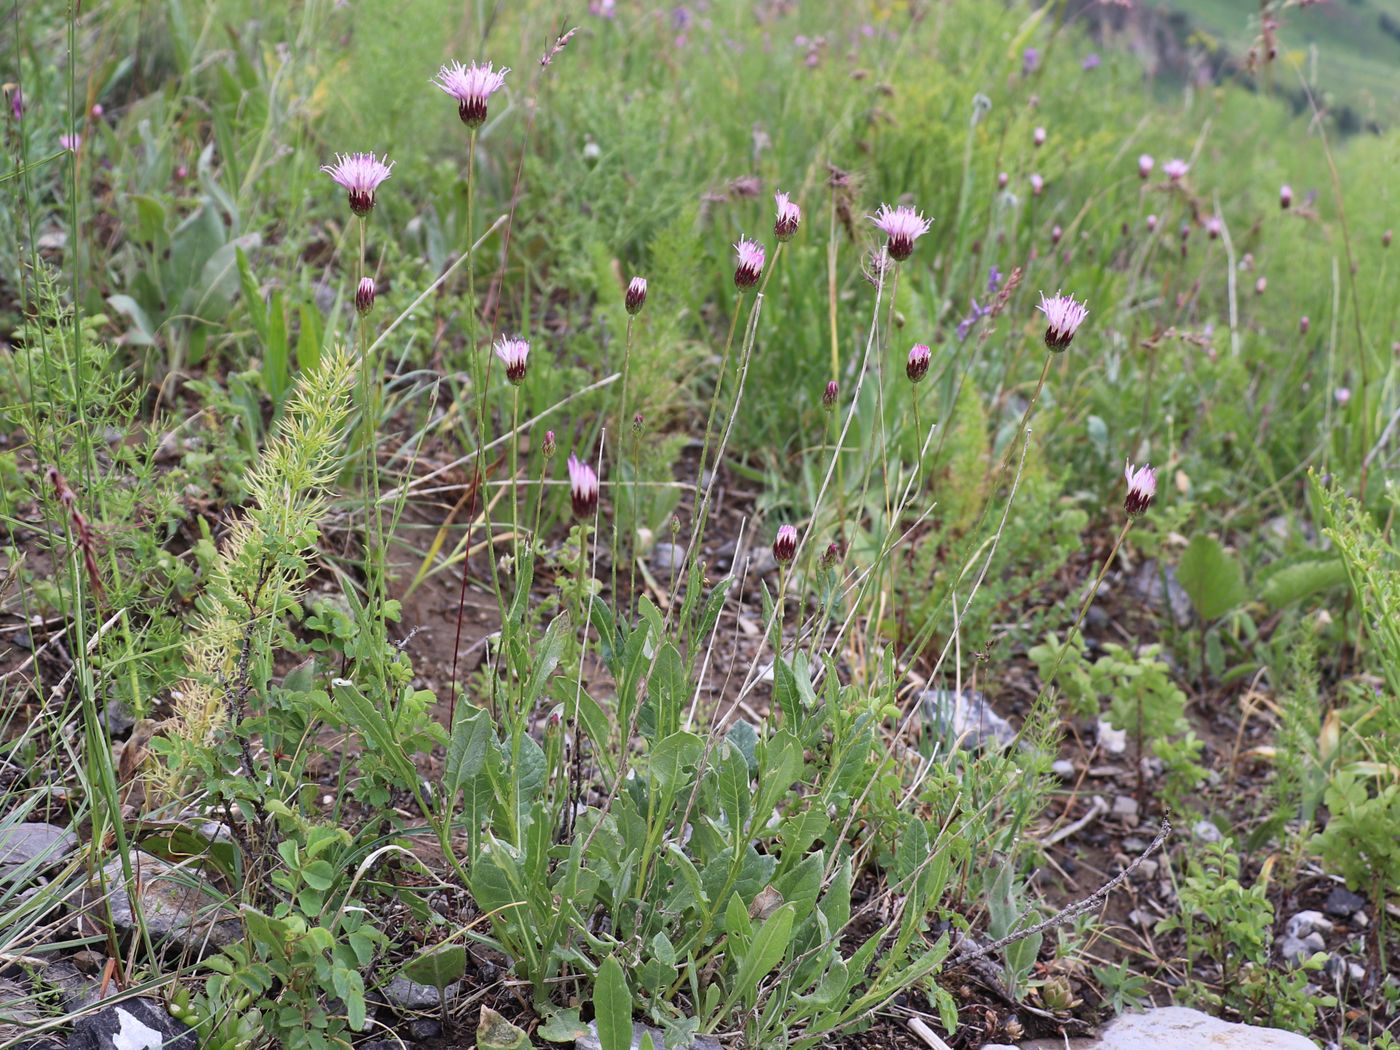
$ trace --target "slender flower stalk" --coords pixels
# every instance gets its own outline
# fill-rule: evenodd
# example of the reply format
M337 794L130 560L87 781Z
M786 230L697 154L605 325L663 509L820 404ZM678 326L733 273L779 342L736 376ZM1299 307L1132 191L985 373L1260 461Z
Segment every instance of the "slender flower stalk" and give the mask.
M624 306L628 315L625 339L621 390L615 429L619 441L625 444L627 429L622 425L628 410L630 363L635 318L645 304L648 288L647 279L635 275L629 283L624 299ZM633 513L630 520L629 555L629 618L631 614L632 597L635 592L637 510L638 498L636 483L640 452L638 442L634 440L634 461L629 486ZM619 514L613 513L613 542L612 591L616 602L616 555L620 550L618 540Z

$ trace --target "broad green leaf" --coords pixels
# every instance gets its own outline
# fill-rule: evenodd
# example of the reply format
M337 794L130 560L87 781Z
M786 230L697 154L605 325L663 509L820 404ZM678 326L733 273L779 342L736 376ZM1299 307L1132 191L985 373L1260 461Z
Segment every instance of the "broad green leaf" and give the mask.
M489 714L483 709L464 702L458 705L444 767L443 788L449 803L455 804L457 794L465 783L482 773L486 760L488 747L495 745L494 733Z
M561 613L553 619L546 630L543 638L534 651L533 668L525 693L526 708L532 707L543 691L550 676L554 673L570 637L571 630L570 617L565 613Z
M476 1039L477 1050L531 1050L531 1043L527 1033L487 1006L481 1006L480 1011Z
M1222 545L1210 535L1198 534L1190 542L1177 567L1178 580L1190 598L1197 613L1203 620L1212 621L1243 604L1249 597L1242 568L1238 560L1226 552Z
M1328 558L1302 561L1271 571L1261 587L1261 598L1275 610L1302 600L1325 590L1345 586L1347 582L1346 567L1340 558Z
M738 972L722 1013L740 997L746 1002L751 1002L756 994L758 984L783 958L789 944L795 913L795 907L790 903L782 906L769 917L753 936L750 946L739 965Z
M622 968L613 956L608 956L599 967L594 988L594 1008L599 1040L602 1050L630 1050L632 1043L632 1001Z

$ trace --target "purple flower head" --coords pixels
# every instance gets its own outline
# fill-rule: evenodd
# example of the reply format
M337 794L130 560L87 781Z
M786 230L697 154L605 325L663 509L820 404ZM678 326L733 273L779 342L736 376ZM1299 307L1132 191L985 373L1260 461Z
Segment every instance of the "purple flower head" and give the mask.
M1045 341L1047 348L1053 352L1061 352L1067 349L1077 331L1087 316L1087 305L1076 301L1073 297L1060 294L1048 299L1042 292L1040 303L1037 308L1044 314L1046 321Z
M100 120L103 116L105 111L104 108L100 102L93 104L90 108L89 114L93 120Z
M894 208L882 203L876 214L870 218L888 238L887 249L891 258L900 261L906 259L912 254L916 240L931 229L931 220L926 219L912 207L902 205Z
M1129 462L1125 460L1125 478L1129 486L1124 505L1128 514L1135 517L1145 512L1151 504L1155 496L1157 482L1156 473L1148 464L1135 470Z
M597 508L599 489L598 479L592 467L571 454L567 462L570 481L572 505L575 515L583 520L592 517Z
M615 0L590 0L588 7L589 13L593 15L609 19L614 18L616 13L616 4Z
M1146 220L1146 224L1149 232L1155 231L1158 221L1156 214L1149 214Z
M1334 392L1334 399L1339 406L1344 406L1349 403L1351 396L1351 392L1349 388L1343 386L1337 388Z
M997 177L998 190L1005 190L1009 183L1009 174L1002 170Z
M23 99L20 87L16 84L10 93L9 101L12 118L17 121L22 120L24 110Z
M1280 205L1281 209L1288 210L1291 206L1293 194L1290 184L1283 184L1280 189Z
M795 558L798 540L798 534L795 527L789 524L779 527L773 546L773 553L777 561L782 565L788 564Z
M625 307L629 315L635 315L639 313L646 301L648 286L646 278L634 275L627 288L625 298Z
M1265 292L1267 288L1267 278L1261 275L1256 281L1254 290L1256 295L1262 296Z
M755 241L742 237L734 246L737 256L737 264L734 276L735 286L742 290L753 286L758 282L765 260L765 249Z
M909 350L906 366L906 375L910 382L916 384L922 381L928 373L931 357L930 348L924 344L916 344Z
M1045 127L1036 127L1033 132L1033 143L1034 147L1038 148L1044 145L1047 137L1047 133Z
M1153 158L1150 154L1142 153L1138 159L1138 169L1140 178L1146 180L1150 175L1153 169L1155 163Z
M1089 52L1081 62L1081 68L1085 71L1090 71L1099 67L1101 63L1101 58L1097 52Z
M1062 227L1057 224L1052 227L1051 235L1052 245L1057 246L1062 238L1063 234Z
M840 556L840 545L835 541L830 541L821 557L821 566L826 569L832 568L836 563Z
M377 187L390 176L393 163L388 161L387 155L381 160L373 153L356 153L352 154L337 154L335 165L323 165L321 169L347 191L348 202L353 213L362 217L369 214L375 204Z
M1032 173L1029 178L1030 184L1032 189L1033 195L1039 196L1042 192L1044 188L1044 179L1039 173Z
M838 399L839 389L837 382L831 379L827 384L823 394L822 403L824 408L829 411L835 408Z
M547 430L544 436L541 452L546 460L552 458L555 453L557 448L555 434L553 430Z
M779 242L790 240L797 231L801 220L801 209L797 204L791 201L787 193L782 192L775 194L776 214L774 229L775 236Z
M356 291L355 302L357 312L362 316L367 315L374 307L376 296L376 286L372 277L366 276L360 280Z
M989 273L987 283L987 294L992 297L998 293L1003 276L996 265L992 264L989 269Z
M1300 334L1305 335L1308 333L1310 326L1310 321L1308 315L1302 315L1299 320L1299 328Z
M520 385L526 376L530 343L522 338L511 338L503 336L497 340L494 346L495 353L505 366L507 378L512 385Z
M1028 75L1034 72L1038 69L1040 62L1040 52L1037 48L1029 47L1023 51L1023 65L1022 69L1023 75Z
M64 134L59 136L59 144L61 149L72 152L77 152L81 145L82 141L82 136L78 133L72 134Z
M490 62L482 63L473 62L469 67L456 61L441 67L433 82L442 90L456 99L459 104L459 116L463 123L470 127L478 127L486 120L489 97L503 86L505 77L511 71L507 68L494 69Z
M1218 216L1212 215L1205 221L1205 227L1208 237L1213 240L1219 238L1222 228L1222 224L1221 220Z
M1174 158L1167 161L1163 166L1163 171L1173 183L1178 182L1186 175L1189 170L1189 165L1184 161L1178 158Z

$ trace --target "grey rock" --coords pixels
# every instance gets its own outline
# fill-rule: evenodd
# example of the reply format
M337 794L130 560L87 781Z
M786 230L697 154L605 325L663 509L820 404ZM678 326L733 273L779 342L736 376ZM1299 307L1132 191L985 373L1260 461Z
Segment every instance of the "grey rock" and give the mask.
M99 719L111 738L115 739L124 737L130 733L136 722L135 716L119 698L114 696L108 699L104 710Z
M1105 720L1099 720L1097 724L1097 740L1102 750L1111 755L1121 755L1127 750L1127 734L1125 730L1117 729Z
M1297 913L1288 920L1285 927L1285 936L1296 937L1306 937L1312 933L1327 934L1334 931L1334 924L1320 912L1313 910L1305 910Z
M67 1050L199 1050L194 1029L171 1017L157 1001L146 999L131 999L107 1006L77 1022L67 1044Z
M1076 769L1072 761L1065 759L1055 761L1052 765L1052 772L1062 780L1073 780L1076 774Z
M4 877L6 868L12 868L36 862L46 867L57 863L78 847L78 837L70 831L48 823L35 822L16 824L0 829L0 878Z
M640 1050L643 1037L650 1032L656 1050L679 1050L679 1044L671 1049L664 1041L664 1035L660 1030L649 1027L639 1022L634 1022L631 1046L629 1050ZM590 1035L575 1040L574 1050L602 1050L600 1041L597 1035L596 1022L589 1022ZM685 1050L724 1050L717 1040L707 1036L697 1036Z
M670 575L672 571L679 572L683 564L685 555L685 548L681 545L669 542L663 542L656 545L651 554L650 559L651 568L656 572Z
M443 999L450 1001L461 994L461 982L455 982L447 986L440 995L439 990L433 986L416 982L403 975L398 975L384 987L383 993L389 1004L396 1009L412 1011L435 1010L439 1008Z
M65 1012L74 1013L87 1009L105 998L118 994L118 988L115 982L109 983L104 996L100 979L83 974L74 963L65 959L50 964L40 972L39 979L57 992Z
M1322 907L1326 914L1333 917L1347 919L1366 908L1367 902L1365 898L1341 886L1335 886L1328 895Z
M12 1040L23 1037L40 1018L33 994L28 988L16 981L0 977L0 1020L0 1044L7 1044Z
M1339 955L1334 954L1328 958L1324 968L1326 975L1337 985L1350 983L1359 986L1364 984L1366 977L1366 968L1359 962L1348 960Z
M1192 835L1198 841L1208 844L1217 843L1223 838L1221 831L1212 821L1203 819L1196 822L1192 828Z
M1144 601L1169 613L1177 626L1183 627L1192 623L1193 609L1189 596L1179 582L1174 569L1168 566L1163 573L1155 560L1147 560L1140 568L1133 580L1133 589Z
M1325 941L1320 933L1313 932L1302 938L1286 934L1278 939L1277 945L1280 957L1286 962L1293 964L1301 964L1326 947Z
M1134 877L1139 881L1145 882L1150 881L1157 876L1160 866L1158 861L1152 858L1148 858L1141 861L1134 873Z
M241 924L224 905L224 897L193 868L175 866L145 852L137 852L131 858L140 892L139 905L146 929L154 941L169 941L191 951L202 951L205 947L222 948L241 937ZM124 878L121 862L117 857L103 869L112 919L118 930L127 934L136 928L136 921ZM97 918L103 906L101 885L95 880L83 890L82 901L86 933L100 927Z
M443 1027L439 1021L428 1018L421 1018L411 1022L408 1026L409 1035L416 1040L426 1040L433 1039L440 1035Z
M1139 820L1139 806L1137 800L1130 796L1122 795L1115 797L1111 810L1111 814L1130 826L1135 826Z
M1142 1050L1147 1047L1159 1047L1163 1050L1317 1050L1317 1044L1301 1035L1280 1030L1226 1022L1199 1011L1182 1007L1162 1007L1143 1013L1122 1015L1112 1021L1097 1038L1067 1039L1061 1037L1022 1044L1022 1050Z
M976 750L990 745L999 748L1009 747L1016 739L1018 733L1011 724L995 712L979 692L939 690L927 690L920 694L921 714L935 732L943 736L950 745L954 744L966 750Z

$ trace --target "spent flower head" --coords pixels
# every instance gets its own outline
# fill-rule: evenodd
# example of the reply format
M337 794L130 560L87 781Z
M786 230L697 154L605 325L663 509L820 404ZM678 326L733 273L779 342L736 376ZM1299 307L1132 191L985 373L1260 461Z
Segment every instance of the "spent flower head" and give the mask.
M789 194L782 192L775 194L776 214L774 229L775 236L779 242L790 240L796 233L800 224L802 215L799 205L791 201Z
M512 385L520 385L526 377L530 344L526 339L501 336L494 345L495 354L505 366L507 378Z
M906 259L912 254L916 240L929 231L933 222L911 207L902 205L892 208L887 203L882 203L876 214L870 218L887 237L887 247L890 257L898 261Z
M1128 514L1135 517L1145 512L1151 504L1155 496L1157 481L1156 472L1147 464L1135 470L1129 462L1125 460L1125 476L1128 486L1124 507Z
M1088 315L1087 304L1076 301L1073 297L1061 294L1048 298L1041 292L1041 301L1037 308L1045 315L1046 323L1045 344L1053 352L1061 352L1067 349L1078 329Z
M737 256L737 264L734 276L735 285L741 290L754 286L758 281L765 263L765 250L758 242L742 237L734 246Z
M346 190L350 208L355 215L362 217L369 214L375 205L377 187L390 176L393 163L388 161L387 154L381 159L370 153L336 154L336 164L324 165L320 169Z
M507 68L494 69L491 62L481 63L473 62L469 67L455 61L441 67L433 82L443 91L458 100L460 120L469 127L476 128L486 121L489 97L503 86L506 75L511 71Z
M592 467L572 454L568 458L567 465L570 481L572 505L576 516L583 520L592 517L597 508L599 489L598 479Z

